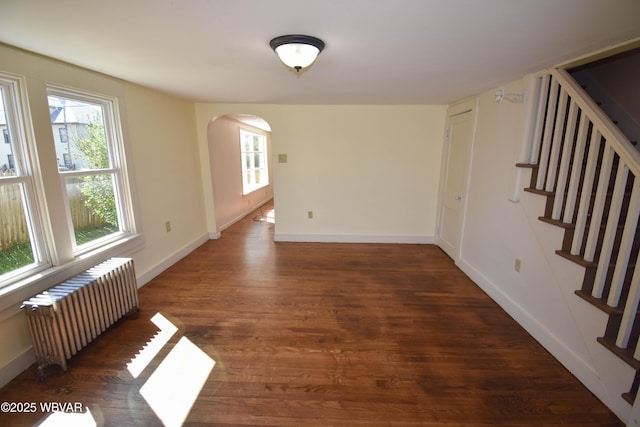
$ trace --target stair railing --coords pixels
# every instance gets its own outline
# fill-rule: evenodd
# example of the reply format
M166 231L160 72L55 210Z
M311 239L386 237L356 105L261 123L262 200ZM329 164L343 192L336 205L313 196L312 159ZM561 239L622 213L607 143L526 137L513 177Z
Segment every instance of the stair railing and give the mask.
M550 219L573 231L568 257L582 260L584 265L595 269L591 297L603 303L608 311L622 313L614 322L610 321L606 331L617 348L633 356L640 367L639 325L635 325L640 297L640 268L636 268L640 238L637 231L640 211L640 154L609 118L565 70L553 69L537 77L536 86L538 104L528 154L528 164L537 165L537 173L532 181L532 186L538 192L552 197ZM615 330L611 331L612 322Z

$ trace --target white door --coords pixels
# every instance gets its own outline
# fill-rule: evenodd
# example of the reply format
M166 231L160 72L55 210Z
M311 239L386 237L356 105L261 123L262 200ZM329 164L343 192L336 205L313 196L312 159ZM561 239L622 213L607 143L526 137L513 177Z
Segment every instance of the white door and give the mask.
M475 102L472 106L462 106L462 108L451 109L449 113L447 134L443 159L443 180L438 242L439 245L456 263L459 259L464 209L466 199L467 183L474 124L475 120Z

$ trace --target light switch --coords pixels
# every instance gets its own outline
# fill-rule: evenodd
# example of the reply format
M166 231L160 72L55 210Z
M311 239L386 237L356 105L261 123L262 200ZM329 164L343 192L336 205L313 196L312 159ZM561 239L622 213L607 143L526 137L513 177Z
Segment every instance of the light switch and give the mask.
M278 154L278 163L287 163L287 154Z

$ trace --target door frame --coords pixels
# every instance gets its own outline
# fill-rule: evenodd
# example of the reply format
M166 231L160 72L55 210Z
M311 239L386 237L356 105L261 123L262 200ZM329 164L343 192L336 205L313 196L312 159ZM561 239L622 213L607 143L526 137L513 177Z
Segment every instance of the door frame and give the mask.
M477 114L479 103L479 96L462 100L449 105L446 117L441 163L440 180L438 196L438 207L436 221L436 243L438 246L441 238L444 203L444 186L448 170L447 159L449 148L449 134L452 117L471 111L471 140L469 144L469 150L468 163L465 168L466 172L464 179L465 184L462 199L462 209L460 221L460 231L453 259L454 263L458 264L462 251L467 210L468 194L476 135L477 127Z

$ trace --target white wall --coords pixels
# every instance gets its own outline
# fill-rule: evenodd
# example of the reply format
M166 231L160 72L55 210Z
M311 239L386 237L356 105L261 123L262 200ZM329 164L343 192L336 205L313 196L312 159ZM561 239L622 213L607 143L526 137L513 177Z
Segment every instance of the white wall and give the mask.
M128 154L134 185L133 191L145 244L133 256L140 285L145 282L196 247L208 238L202 196L202 181L200 175L194 108L193 103L185 101L93 72L6 46L0 44L0 70L26 77L31 109L41 166L56 170L55 154L46 100L45 83L54 83L117 97L123 124L123 135L129 146ZM18 302L0 310L0 386L34 362L27 326ZM54 222L64 218L64 206L57 194L62 190L56 179L43 182L49 196L47 200ZM167 234L164 223L171 220L173 231ZM13 300L11 296L4 295L2 302Z
M498 103L493 102L493 91L479 96L478 119L470 173L470 185L461 255L461 263L481 273L484 281L490 283L522 307L530 315L539 320L542 326L554 330L562 342L573 342L575 330L571 328L571 319L567 315L563 296L553 278L544 248L538 243L537 230L532 228L525 211L526 207L523 202L515 203L509 200L515 181L516 164L519 159L526 120L526 109L524 104ZM542 209L537 215L544 215L544 198L521 192L520 198L533 198L533 210L537 201ZM524 89L522 81L504 88L509 92L518 92ZM519 274L514 270L515 258L522 259L522 269ZM555 231L553 227L545 224L551 234ZM526 178L521 186L529 186ZM562 235L558 228L558 240Z
M208 239L206 226L195 122L195 113L193 103L131 84L125 85L128 124L134 173L136 178L137 195L146 243L143 250L133 256L140 282L146 282ZM172 231L167 233L165 227L165 221L170 221Z
M273 160L271 145L271 133L239 122L231 118L224 116L212 120L208 126L208 141L210 166L212 182L211 181L215 207L215 218L218 232L226 228L246 215L259 206L273 198ZM269 184L268 185L243 196L242 171L240 156L240 132L241 128L257 134L265 135L267 139L267 148Z
M216 231L214 202L211 196L211 172L202 158L208 158L207 127L211 118L232 113L254 114L265 119L272 128L273 159L279 154L287 154L288 163L272 162L274 173L274 196L277 215L275 240L387 242L426 243L434 241L441 153L443 140L446 106L349 106L197 104L196 109L209 231ZM314 219L307 219L307 211L313 211Z

